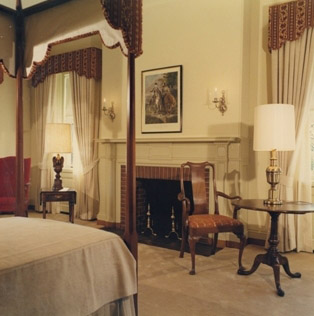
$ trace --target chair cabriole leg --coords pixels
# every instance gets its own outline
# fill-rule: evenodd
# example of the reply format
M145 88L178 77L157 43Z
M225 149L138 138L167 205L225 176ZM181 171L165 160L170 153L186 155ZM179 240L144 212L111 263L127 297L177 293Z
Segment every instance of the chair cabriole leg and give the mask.
M195 275L196 271L195 273L195 248L197 240L197 239L190 236L189 235L188 241L189 239L189 246L191 255L192 267L192 268L189 274L191 275Z
M186 243L187 235L187 230L183 225L182 227L182 235L181 246L180 253L179 257L182 258L184 257L184 252Z
M239 253L238 261L239 269L239 270L243 270L245 269L242 264L242 259L244 248L246 244L246 238L244 234L240 234L242 235L237 235L240 240Z

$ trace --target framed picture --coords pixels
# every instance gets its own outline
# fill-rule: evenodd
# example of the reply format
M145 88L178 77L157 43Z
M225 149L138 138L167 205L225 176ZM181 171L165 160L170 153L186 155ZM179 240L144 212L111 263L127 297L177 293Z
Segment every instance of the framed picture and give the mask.
M157 133L182 132L182 65L142 71L142 114L141 118L142 122L142 133Z

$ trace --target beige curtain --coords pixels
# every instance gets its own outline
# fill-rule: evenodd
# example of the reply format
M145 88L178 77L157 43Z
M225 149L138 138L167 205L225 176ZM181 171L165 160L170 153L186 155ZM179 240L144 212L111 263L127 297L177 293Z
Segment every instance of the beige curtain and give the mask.
M47 116L48 110L52 105L54 101L56 77L53 75L48 77L33 90L34 96L34 102L32 118L32 125L33 139L35 140L32 145L32 153L33 164L32 177L35 181L32 181L32 189L34 190L35 202L34 200L36 210L40 210L40 202L39 200L41 188L48 188L50 184L51 172L51 167L47 163L47 155L44 151L45 147L45 128L47 120Z
M310 83L312 72L314 53L314 36L313 28L308 28L298 40L286 42L280 49L272 51L272 90L274 103L286 103L295 105L296 125L296 148L294 152L283 152L279 153L279 164L282 168L281 187L281 198L285 200L299 200L311 202L311 177L309 123L310 95L312 87ZM288 251L292 250L312 252L312 221L311 214L306 215L282 215L279 219L279 237L280 241L279 248L280 251Z
M52 74L47 77L53 77L53 87L51 87L53 95L50 102L48 102L47 107L47 115L46 124L53 123L65 123L64 118L65 118L63 106L63 88L64 90L63 83L63 73L58 73L56 74ZM56 153L46 153L44 156L44 160L43 164L48 168L46 183L45 188L52 188L55 177L55 173L53 169L53 165L52 160ZM53 203L48 203L47 207L47 211L55 214L61 212L61 202L55 202ZM61 180L62 178L62 172L61 174Z
M76 216L82 219L87 220L95 219L99 210L99 194L98 171L98 145L95 141L99 136L99 128L100 108L101 104L100 99L100 93L101 89L100 82L93 79L88 79L84 76L80 76L75 72L70 72L70 80L73 102L73 107L74 127L77 139L81 165L81 169L74 161L74 178L77 195Z

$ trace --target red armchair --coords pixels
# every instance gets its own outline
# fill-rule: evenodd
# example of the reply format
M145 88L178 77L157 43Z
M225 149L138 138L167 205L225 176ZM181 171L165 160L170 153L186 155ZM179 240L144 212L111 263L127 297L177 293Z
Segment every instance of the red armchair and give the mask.
M0 158L0 213L14 213L16 206L16 156L10 156L8 157ZM29 200L30 171L31 163L31 158L24 158L24 185L25 189L24 194L24 210L27 211Z

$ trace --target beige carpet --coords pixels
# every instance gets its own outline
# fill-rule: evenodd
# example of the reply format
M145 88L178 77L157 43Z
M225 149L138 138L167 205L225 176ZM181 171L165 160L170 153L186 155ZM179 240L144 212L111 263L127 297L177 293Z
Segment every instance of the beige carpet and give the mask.
M249 276L243 276L237 275L237 257L238 253L237 249L226 248L220 251L213 257L196 256L196 275L192 276L188 274L190 267L190 255L186 253L184 258L180 260L176 251L139 244L139 316L194 316L246 315L293 316L307 316L314 315L314 254L304 253L290 253L285 255L288 257L291 271L303 273L301 279L292 279L286 275L281 267L281 286L285 293L284 297L277 297L272 268L261 264L256 272ZM256 255L265 251L262 247L250 245L245 248L244 261L245 268L250 268Z
M256 272L249 276L236 275L238 250L229 248L222 249L214 256L207 257L196 255L196 276L189 275L189 270L191 266L190 254L186 253L183 259L178 257L178 251L139 244L139 316L230 316L253 316L314 316L314 254L306 253L291 253L284 255L288 257L291 271L303 273L301 279L290 279L281 268L281 286L285 293L284 297L277 297L272 268L261 264ZM264 248L250 245L245 248L243 262L246 268L250 268L257 254L265 252ZM97 228L101 228L96 221L83 221L75 219L76 224L86 225ZM68 221L68 216L63 214L48 214L48 218L64 221ZM42 213L30 212L30 217L41 217Z

